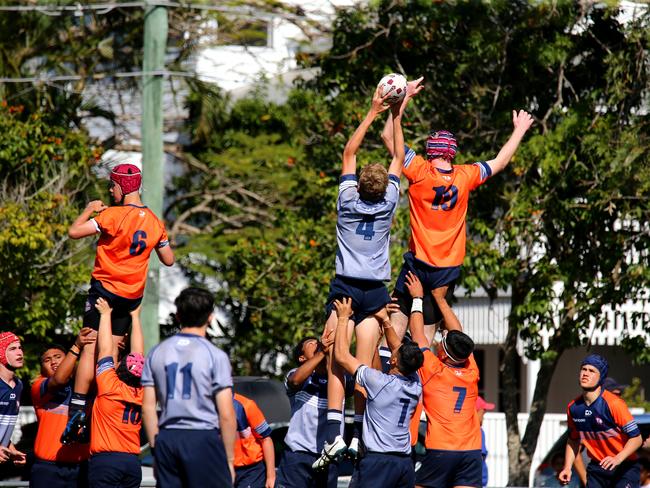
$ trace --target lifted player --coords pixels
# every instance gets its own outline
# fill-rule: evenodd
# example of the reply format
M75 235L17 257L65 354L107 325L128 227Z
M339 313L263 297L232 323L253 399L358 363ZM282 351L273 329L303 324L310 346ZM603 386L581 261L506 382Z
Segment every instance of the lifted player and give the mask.
M392 315L391 320L400 338L405 333L411 301L405 285L406 276L409 271L415 273L422 283L426 297L424 301L425 311L431 291L442 286L453 286L459 276L466 250L466 217L470 192L506 167L533 121L531 115L522 110L512 114L514 129L509 139L494 159L465 165L452 165L457 151L457 144L453 134L447 131L435 131L429 135L426 145L426 159L416 154L414 150L407 147L403 172L409 183L408 191L411 229L410 250L404 254L404 262L395 286L394 295L398 300L401 311ZM381 136L391 154L396 146L393 135L393 118L389 116ZM424 318L426 324L434 324L442 319L434 301L433 316ZM402 112L410 99L411 86L421 80L408 83L406 98L402 105Z
M328 315L325 334L334 332L337 320L333 304L336 299L351 297L354 314L350 318L347 331L351 335L354 328L357 343L356 356L363 364L370 365L375 351L380 332L379 324L373 314L390 302L390 297L384 282L390 280L391 275L389 257L390 230L399 198L400 175L404 159L404 148L399 104L392 106L394 148L390 151L395 154L387 171L383 165L376 163L367 165L361 171L357 181L356 170L356 155L368 129L376 117L387 108L378 88L372 97L371 108L344 148L337 206L337 235L336 276L331 282L326 311ZM314 464L314 468L320 469L346 451L348 447L342 437L343 403L344 398L343 371L330 361L330 372L328 382L328 404L326 440L321 457ZM355 393L355 435L349 451L357 452L365 401L363 393L359 388Z
M642 445L641 433L626 404L621 398L601 387L608 374L608 364L606 359L597 354L590 354L582 361L579 378L582 394L569 404L567 410L567 418L569 429L569 437L565 452L564 469L557 475L560 482L565 485L570 483L572 475L572 466L580 445L584 445L591 460L587 468L587 486L599 488L639 488L640 468L636 452Z
M130 313L139 306L143 296L150 253L155 250L161 262L167 266L173 265L174 258L163 223L142 202L139 194L142 178L141 172L137 166L130 164L120 164L112 169L110 176L110 192L116 204L107 208L101 200L92 201L70 227L68 233L71 238L78 239L99 233L95 263L84 314L84 326L97 330L99 325L99 314L94 306L99 296L108 301L112 309L113 358L117 353L117 344L128 331L131 321ZM76 373L74 391L70 404L68 425L60 441L65 444L75 441L88 442L87 422L85 411L86 397L94 376L95 346L90 344L83 349ZM94 213L99 214L91 218Z

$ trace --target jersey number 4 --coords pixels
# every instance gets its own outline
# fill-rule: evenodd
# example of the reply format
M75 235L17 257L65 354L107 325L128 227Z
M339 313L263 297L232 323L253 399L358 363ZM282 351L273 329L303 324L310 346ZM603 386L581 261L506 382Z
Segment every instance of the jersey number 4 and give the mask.
M175 395L175 390L178 368L178 363L174 362L165 366L167 399L174 399ZM181 389L182 399L191 399L192 373L192 363L189 362L179 370L182 375L182 382Z
M374 229L375 216L363 216L362 221L358 225L355 232L358 235L362 235L364 238L364 240L371 240L375 234Z
M146 248L146 241L147 235L145 231L141 230L137 230L132 237L132 242L130 246L129 251L130 255L134 256L138 256L144 252Z
M448 211L454 208L457 202L458 194L458 188L453 185L448 187L442 186L436 187L432 187L435 194L432 204L432 210L439 210Z

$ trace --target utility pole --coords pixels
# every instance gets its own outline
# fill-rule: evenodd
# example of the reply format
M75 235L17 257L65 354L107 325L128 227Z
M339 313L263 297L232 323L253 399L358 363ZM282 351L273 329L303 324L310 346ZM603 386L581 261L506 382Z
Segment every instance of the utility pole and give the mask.
M162 219L164 182L163 175L163 167L164 159L162 134L163 122L162 97L163 85L162 75L149 75L145 74L142 79L142 120L141 143L143 162L143 201L158 217ZM147 5L145 11L143 72L147 73L162 70L165 66L165 54L167 41L168 23L166 7ZM159 282L160 264L157 256L151 255L142 310L142 321L146 352L159 342Z

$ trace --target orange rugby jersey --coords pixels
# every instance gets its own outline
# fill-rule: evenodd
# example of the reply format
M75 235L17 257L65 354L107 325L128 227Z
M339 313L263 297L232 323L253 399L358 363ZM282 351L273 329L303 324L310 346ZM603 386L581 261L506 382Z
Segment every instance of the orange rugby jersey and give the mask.
M90 452L94 454L101 452L114 452L140 454L140 449L141 410L143 397L143 387L134 388L127 385L118 378L112 357L106 357L98 360L96 373L97 395L92 409Z
M423 407L422 398L420 398L410 422L409 429L410 434L411 438L411 446L413 447L417 444L419 432L419 428Z
M404 164L403 173L409 182L408 196L409 200L411 232L410 247L416 258L436 267L450 267L462 265L465 254L466 240L466 217L470 192L483 183L492 174L488 163L482 162L465 165L453 165L451 170L438 169L407 147L407 153Z
M31 391L33 404L38 421L38 429L34 445L34 452L36 457L41 460L65 463L77 463L89 459L89 444L80 444L62 445L59 440L67 424L69 403L72 393L72 385L70 384L51 393L47 391L48 378L39 376L32 385Z
M423 394L423 406L427 419L427 430L425 442L425 447L429 449L459 451L481 450L481 435L479 418L476 412L475 405L478 393L479 370L472 354L463 367L456 368L447 365L440 361L437 356L427 349L424 353L424 362L418 373L422 382Z
M614 456L621 452L629 438L642 435L624 400L605 389L600 396L588 406L581 395L567 406L567 417L570 437L575 440L579 440L585 447L590 458L600 463L605 457ZM637 460L637 454L633 454L627 459L632 460Z
M267 422L262 412L254 401L235 392L234 397L234 404L237 421L237 434L234 453L235 454L234 463L234 467L241 467L251 465L259 462L263 460L263 453L261 444L261 440L270 436L272 431Z
M164 224L155 215L149 208L132 205L109 207L92 219L101 235L97 247L95 264L92 276L99 281L108 291L125 298L135 299L143 296L150 254L156 248L162 248L169 244Z

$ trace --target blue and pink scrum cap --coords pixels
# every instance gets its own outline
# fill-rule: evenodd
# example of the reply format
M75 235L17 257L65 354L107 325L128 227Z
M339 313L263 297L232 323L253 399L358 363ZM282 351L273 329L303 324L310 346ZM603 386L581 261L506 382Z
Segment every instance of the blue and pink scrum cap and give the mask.
M457 142L454 136L451 132L444 130L431 132L429 135L426 144L426 151L427 159L443 158L451 161L454 159L457 152Z
M597 354L591 354L585 357L581 363L581 367L586 365L590 365L596 368L600 372L600 377L598 385L601 385L607 376L608 374L608 364L607 360L603 357Z

